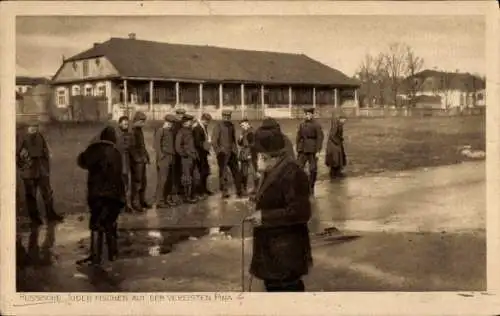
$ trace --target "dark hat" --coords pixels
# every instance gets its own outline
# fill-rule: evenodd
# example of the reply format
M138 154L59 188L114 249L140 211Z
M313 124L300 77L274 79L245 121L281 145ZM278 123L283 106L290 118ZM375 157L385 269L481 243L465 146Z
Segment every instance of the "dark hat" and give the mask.
M281 132L281 128L278 122L273 118L269 117L265 117L262 123L262 127L271 128L273 127L279 129Z
M138 111L134 114L133 121L135 122L143 120L146 120L147 118L146 114L140 111Z
M314 108L305 108L304 111L304 113L309 113L314 114L315 110Z
M194 118L194 116L189 114L184 114L184 115L182 119L182 123L193 120Z
M167 122L172 122L172 123L176 121L177 121L177 119L174 115L170 114L166 114L168 115L165 115L164 120Z
M269 119L264 120L263 124L255 131L255 148L257 152L266 153L277 153L281 151L285 148L285 141L282 133L280 129L279 124L273 119L269 118Z
M250 121L246 118L243 118L242 121L241 119L239 123L241 124L242 123L248 122Z
M208 113L204 113L201 115L201 119L203 120L210 121L212 120L212 116Z
M228 109L222 111L222 116L230 116L232 115L232 111Z
M185 114L186 112L187 111L183 108L177 108L175 111L176 114Z
M105 128L104 128L100 134L99 139L103 141L109 141L113 143L115 143L117 142L117 138L115 129L113 127L109 126Z

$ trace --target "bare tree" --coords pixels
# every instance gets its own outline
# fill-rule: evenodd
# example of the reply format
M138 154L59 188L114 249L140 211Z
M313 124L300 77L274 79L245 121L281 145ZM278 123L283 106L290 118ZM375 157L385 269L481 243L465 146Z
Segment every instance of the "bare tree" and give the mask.
M405 77L410 78L409 83L409 94L411 105L415 107L416 101L415 97L417 93L420 89L423 81L419 80L414 76L421 71L424 64L424 59L416 55L412 48L410 46L406 46L406 72Z
M368 101L368 104L370 107L373 106L373 96L375 92L375 75L373 65L373 58L370 54L366 54L356 73L357 78L362 82L362 92Z
M407 65L406 64L407 60L406 59L407 49L405 44L399 43L393 43L389 45L388 51L385 55L385 64L390 81L393 100L395 106L397 106L397 98L400 88L402 80L406 74Z

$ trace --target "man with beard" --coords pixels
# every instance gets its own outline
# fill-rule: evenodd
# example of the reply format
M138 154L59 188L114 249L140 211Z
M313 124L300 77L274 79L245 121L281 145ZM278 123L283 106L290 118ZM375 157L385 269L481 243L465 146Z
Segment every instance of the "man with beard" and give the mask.
M182 173L182 177L181 179L184 190L184 201L191 204L196 202L193 190L193 178L194 164L197 158L197 154L194 142L192 127L192 120L195 118L191 115L185 113L182 123L182 128L178 132L175 142L176 151L181 157Z
M131 199L130 184L131 183L130 172L131 165L130 164L130 150L133 143L133 136L130 130L129 125L130 121L128 116L121 116L118 121L117 138L117 142L116 146L122 155L122 167L123 179L125 184L126 196L126 210L131 213L133 210L131 203Z
M196 193L200 195L210 195L214 194L208 189L208 178L210 174L210 166L208 161L208 157L210 153L210 138L208 134L208 127L209 123L212 119L211 115L207 113L203 113L199 121L195 122L193 126L193 132L194 142L197 153L196 168L200 176L200 180L199 184L196 189Z
M44 137L40 132L38 122L34 121L30 121L27 128L27 132L22 138L17 149L17 163L24 186L26 205L31 222L35 225L41 225L42 223L37 205L37 193L39 189L44 202L46 217L49 222L63 222L63 217L56 213L54 209L53 192L50 181L50 155L48 145Z
M309 187L306 173L287 152L283 135L279 128L265 121L262 126L255 132L255 146L259 156L259 169L262 173L262 180L255 198L255 212L246 219L254 224L253 235L253 253L250 268L250 273L264 282L265 287L268 292L304 292L305 288L302 277L307 274L312 263L311 246L307 224L311 216L311 204L309 198Z
M132 206L135 210L140 211L150 208L150 205L146 202L145 193L147 185L146 169L146 165L150 163L150 158L145 143L143 130L146 120L146 116L143 112L137 111L133 118L133 127L132 131L133 139L133 143L130 149L131 163L131 180L132 184L131 186Z
M77 162L80 167L88 171L87 190L87 201L91 214L89 224L89 228L91 232L90 241L90 254L87 258L77 261L77 264L89 263L95 265L101 264L104 239L105 235L108 248L108 260L112 261L116 259L117 253L117 220L121 210L125 205L126 200L125 185L123 181L123 176L122 155L116 146L117 138L115 129L111 127L106 127L101 133L98 141L93 142L85 151L78 156Z
M309 166L309 182L311 195L314 195L314 188L317 176L317 154L322 150L324 135L321 125L314 119L314 108L309 108L304 110L305 114L305 121L301 123L297 132L296 140L297 154L297 159L300 166L304 168L307 162Z
M240 170L242 181L242 190L245 195L248 191L248 180L250 173L250 169L252 169L253 179L254 185L251 193L249 194L254 194L259 182L257 175L257 154L254 148L254 132L252 127L247 119L243 119L240 123L241 131L240 137L238 138L238 142L239 150L238 159L240 163Z
M346 120L344 116L340 116L338 117L333 117L327 141L326 154L325 159L325 163L330 169L330 179L332 180L344 177L342 170L345 166L347 161L344 146L343 127Z
M229 168L233 177L234 182L236 189L237 196L242 197L241 177L239 171L237 155L236 134L234 125L231 121L232 112L229 110L224 110L222 113L222 120L215 125L212 134L212 145L216 154L219 171L219 184L222 195L222 198L226 198L230 197L227 186L227 168Z
M164 123L162 127L158 129L155 135L155 143L157 174L157 183L155 197L155 208L160 207L167 207L176 205L176 204L171 195L177 192L172 191L172 187L168 187L167 184L172 183L172 180L168 180L173 176L173 171L175 155L175 141L173 131L173 126L176 121L176 117L169 114L164 117Z

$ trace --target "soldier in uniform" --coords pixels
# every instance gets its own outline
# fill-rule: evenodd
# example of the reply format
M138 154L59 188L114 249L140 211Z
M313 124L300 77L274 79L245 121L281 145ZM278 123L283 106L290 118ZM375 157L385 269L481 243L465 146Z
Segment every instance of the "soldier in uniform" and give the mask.
M210 195L214 194L208 189L208 178L210 174L210 166L208 161L208 157L210 153L210 138L208 132L208 127L209 123L212 119L211 115L207 113L203 113L199 121L195 122L193 126L193 134L194 138L195 146L197 153L196 167L200 175L200 180L199 184L196 189L196 193L202 195Z
M238 159L240 163L240 169L242 181L242 189L244 194L248 193L247 192L248 178L249 178L250 170L252 170L253 177L254 183L253 188L251 194L255 193L255 189L257 188L259 182L257 175L257 154L254 147L254 131L250 123L247 119L243 119L240 123L241 133L238 139L239 150Z
M176 152L181 156L181 179L184 190L184 201L191 204L196 202L193 190L193 178L194 164L197 158L197 154L195 146L192 128L192 120L194 119L193 115L185 114L182 121L182 128L179 130L175 140L175 144Z
M176 205L176 202L172 199L172 194L176 193L166 185L173 182L168 178L171 178L173 174L174 161L176 152L175 151L175 142L173 130L173 126L177 120L175 116L169 114L164 117L165 122L163 126L156 132L154 145L156 153L157 183L155 197L155 207L166 207Z
M42 224L37 205L37 192L39 189L43 199L46 213L46 217L49 222L63 222L63 217L56 213L54 209L53 194L50 181L50 154L47 142L39 130L38 122L32 121L28 123L27 133L23 136L18 145L16 155L17 164L20 170L20 174L24 184L24 188L26 203L28 214L33 224L38 225Z
M146 119L146 116L143 112L137 111L133 118L133 143L130 149L131 163L130 161L131 173L131 183L132 206L136 211L141 211L146 208L150 208L150 205L146 202L145 193L147 185L146 169L146 165L150 163L150 159L149 154L146 148L143 131Z
M228 192L226 175L227 173L227 168L229 168L232 174L238 197L242 197L242 186L238 163L237 154L236 134L234 125L231 121L232 112L229 110L224 110L222 113L223 120L215 125L212 134L212 145L216 154L219 171L219 184L223 199L230 196Z
M314 193L314 187L317 175L317 154L322 150L324 135L321 125L314 119L314 108L304 109L306 120L300 124L296 137L297 159L300 166L304 168L307 162L309 166L309 182L311 190L310 191L312 196Z
M123 179L125 184L126 196L126 211L133 211L131 204L131 198L130 185L131 181L130 176L130 149L133 143L133 136L130 130L130 121L128 116L121 116L118 120L117 138L117 142L116 146L122 155L122 167Z

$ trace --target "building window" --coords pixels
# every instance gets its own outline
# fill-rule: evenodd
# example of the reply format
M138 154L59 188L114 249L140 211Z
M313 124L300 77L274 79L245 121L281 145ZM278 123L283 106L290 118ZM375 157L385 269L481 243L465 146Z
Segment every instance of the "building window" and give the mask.
M56 100L58 108L59 107L65 107L67 104L66 92L66 88L59 88L57 91L57 96Z
M78 70L77 69L77 63L75 62L73 62L72 65L74 71Z
M86 77L89 75L89 67L88 60L84 60L83 63L83 76Z
M92 96L93 94L93 86L91 85L86 85L85 88L85 96Z
M72 88L72 94L73 96L77 96L80 95L81 91L80 93L80 87L78 85L74 85Z
M100 64L100 58L96 58L95 62L98 67Z
M98 85L97 90L97 95L99 96L106 97L106 85L102 84L100 85Z

